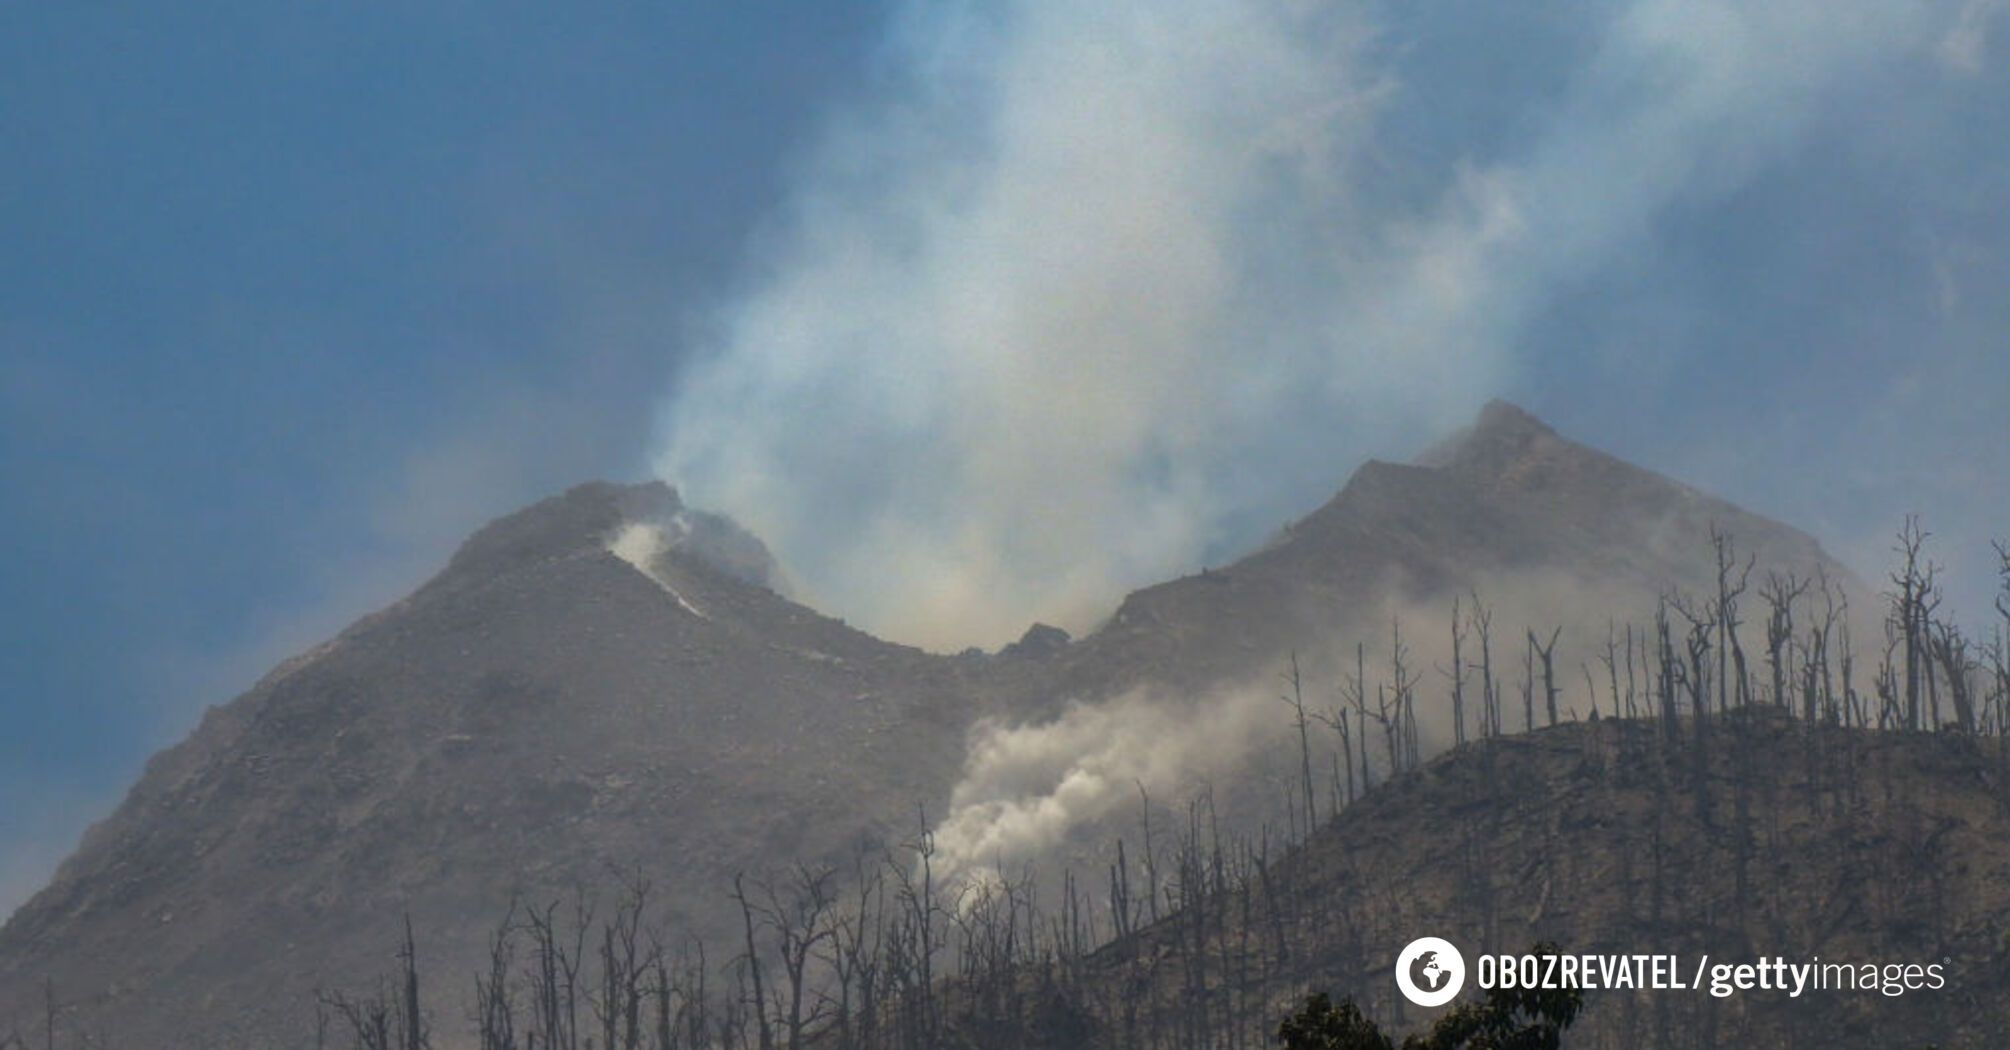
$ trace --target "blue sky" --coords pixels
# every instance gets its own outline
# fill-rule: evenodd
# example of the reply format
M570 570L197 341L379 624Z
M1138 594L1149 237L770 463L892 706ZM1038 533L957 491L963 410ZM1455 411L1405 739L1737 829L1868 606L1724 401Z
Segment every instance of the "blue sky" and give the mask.
M590 476L644 474L651 409L676 370L678 331L692 303L719 294L748 225L772 204L780 165L823 100L859 81L875 17L869 5L647 5L560 17L544 5L26 4L0 11L0 453L0 685L0 907L76 835L80 820L113 802L147 756L281 657L400 593L482 520Z
M1402 457L1494 395L1517 399L1570 434L1801 525L1869 572L1903 512L1925 513L1944 561L1978 579L1988 537L2009 534L2010 85L1995 2L1741 5L1630 3L1283 5L1206 0L1103 7L1025 0L981 5L644 5L553 11L533 5L8 5L0 15L0 673L0 910L19 900L158 749L273 663L403 592L484 519L584 478L665 473L758 527L820 604L901 635L906 576L955 581L929 615L995 642L1031 617L1087 616L1126 586L1228 556L1325 497L1364 456ZM904 576L866 558L889 538L910 554ZM1053 435L1005 452L996 438Z

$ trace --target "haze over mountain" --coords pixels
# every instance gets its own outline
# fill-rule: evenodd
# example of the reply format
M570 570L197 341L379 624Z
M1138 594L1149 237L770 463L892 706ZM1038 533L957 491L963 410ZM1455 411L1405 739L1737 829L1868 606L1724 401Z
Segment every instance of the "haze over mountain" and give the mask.
M1712 532L1734 538L1740 568L1749 558L1756 582L1772 572L1827 578L1862 611L1871 608L1868 590L1803 533L1567 439L1514 405L1495 401L1468 428L1429 450L1414 464L1366 462L1335 497L1244 559L1133 593L1096 632L1054 655L1040 674L1017 682L1013 707L1057 716L1022 728L993 720L979 727L943 840L953 864L985 865L1040 853L1069 835L1084 848L1111 837L1088 820L1132 803L1138 783L1166 794L1222 788L1245 819L1268 813L1293 771L1273 764L1262 784L1243 777L1250 754L1276 741L1286 719L1278 704L1279 676L1294 655L1309 683L1308 705L1330 711L1362 645L1372 667L1388 660L1395 621L1401 620L1411 671L1425 681L1430 701L1419 717L1430 750L1454 740L1440 669L1451 664L1446 635L1454 598L1492 608L1501 661L1518 651L1525 631L1562 629L1555 662L1573 684L1581 663L1601 654L1613 624L1644 623L1661 595L1714 593L1717 569ZM1115 704L1070 704L1113 697Z
M1715 577L1712 530L1731 535L1759 566L1858 586L1805 535L1563 438L1517 408L1496 402L1469 429L1412 464L1366 463L1334 498L1240 561L1135 592L1079 642L1042 628L1000 653L935 654L879 640L781 596L766 549L731 522L686 507L669 487L586 484L484 527L414 594L282 665L153 761L117 811L91 831L51 884L0 927L0 1026L30 1014L46 977L75 1016L117 1041L209 1047L298 1039L313 988L354 984L381 970L397 919L408 913L450 988L474 968L490 926L515 895L529 900L645 874L671 927L718 944L734 930L722 898L735 873L774 870L796 860L844 862L855 849L911 839L924 806L951 868L1018 862L1084 847L1138 785L1173 794L1203 778L1245 796L1251 821L1281 774L1275 675L1294 651L1326 690L1356 639L1375 647L1396 615L1415 625L1420 667L1454 595L1480 594L1512 641L1523 628L1562 624L1577 645L1642 612L1668 587L1698 589ZM1435 687L1420 718L1432 746L1451 738Z
M0 796L0 909L12 910L158 750L273 664L417 586L476 525L586 477L664 472L689 500L747 523L791 566L795 598L911 644L997 647L1040 618L1085 635L1127 592L1237 555L1327 496L1359 456L1400 457L1504 391L1616 452L1808 529L1860 572L1884 564L1893 521L1923 511L1968 619L1989 611L1989 540L2010 515L2010 447L1997 434L2010 380L2000 336L2010 322L2010 188L2004 5L1988 0L1716 5L1705 18L1665 1L1308 5L1294 0L811 4L789 12L677 4L555 23L543 8L490 8L475 32L457 5L248 9L198 0L105 20L88 5L9 5L0 17L10 76L5 324L0 326L0 543L6 547Z

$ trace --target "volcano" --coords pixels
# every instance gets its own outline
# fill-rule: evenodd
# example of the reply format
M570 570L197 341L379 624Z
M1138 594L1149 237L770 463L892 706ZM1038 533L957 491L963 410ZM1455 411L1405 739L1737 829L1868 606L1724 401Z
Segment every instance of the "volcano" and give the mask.
M1402 615L1441 616L1454 598L1489 600L1500 624L1555 624L1586 644L1670 592L1709 590L1721 565L1712 536L1734 537L1739 564L1864 590L1805 534L1564 438L1517 407L1495 402L1469 428L1409 464L1365 463L1333 498L1236 563L1136 591L1082 639L1038 626L1000 653L935 654L879 639L787 598L761 541L724 519L686 506L669 486L588 483L487 525L415 592L274 669L246 693L208 711L186 740L154 757L116 811L90 830L53 879L0 928L0 1032L40 1017L44 987L53 987L67 1024L121 1046L308 1046L314 989L364 983L386 967L404 917L455 995L482 959L489 930L509 905L647 877L667 928L730 946L739 917L724 900L735 875L815 862L842 865L861 850L906 840L951 805L975 726L1032 723L1135 690L1197 698L1238 682L1268 681L1296 653L1315 671Z

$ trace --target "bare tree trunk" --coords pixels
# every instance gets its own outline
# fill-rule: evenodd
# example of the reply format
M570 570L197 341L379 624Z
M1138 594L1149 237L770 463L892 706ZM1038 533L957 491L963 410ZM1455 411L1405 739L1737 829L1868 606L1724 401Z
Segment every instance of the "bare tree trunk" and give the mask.
M423 1036L420 1009L418 970L416 964L416 952L410 917L408 912L404 918L404 938L399 957L402 963L403 991L402 1007L403 1019L402 1047L406 1050L420 1050L425 1044Z
M1546 644L1540 643L1532 630L1528 634L1528 640L1531 650L1540 660L1542 668L1543 687L1548 724L1553 727L1559 723L1558 699L1559 691L1555 683L1553 655L1562 627L1557 627Z
M1892 620L1902 644L1903 660L1903 713L1906 729L1921 729L1919 665L1921 590L1929 583L1922 577L1920 558L1926 536L1915 516L1907 516L1899 534L1897 549L1903 566L1891 579L1899 589L1893 596Z
M755 934L755 907L745 892L742 875L735 874L733 896L742 910L745 945L744 967L750 982L760 1050L774 1050L774 1037L769 1018L763 970Z
M1459 598L1455 596L1451 616L1451 667L1448 672L1452 685L1452 700L1454 724L1454 746L1460 746L1466 742L1464 685L1466 673L1462 652L1464 637Z
M1491 612L1480 604L1475 594L1474 601L1473 622L1481 643L1481 680L1482 736L1498 736L1501 730L1498 694L1496 690L1491 659Z
M1294 649L1290 656L1289 671L1283 676L1290 689L1290 695L1281 698L1293 710L1294 722L1301 748L1301 771L1305 821L1308 836L1317 823L1317 817L1310 755L1307 713L1302 694L1302 684L1299 665Z

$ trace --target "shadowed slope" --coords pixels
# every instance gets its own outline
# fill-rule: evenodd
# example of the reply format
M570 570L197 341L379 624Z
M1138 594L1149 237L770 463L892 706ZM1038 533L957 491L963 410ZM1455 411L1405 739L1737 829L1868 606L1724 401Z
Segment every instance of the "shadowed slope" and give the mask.
M950 661L880 642L733 577L682 549L662 551L647 574L606 549L624 522L663 520L680 508L667 488L586 485L491 525L469 540L443 572L406 599L276 670L246 695L209 713L188 740L156 757L123 804L0 933L0 1016L25 1017L44 975L91 1025L110 1034L148 1032L147 1045L215 1046L297 1027L315 985L353 983L380 970L398 915L411 911L440 974L470 973L487 926L511 897L608 886L624 869L656 875L668 916L680 931L722 937L717 895L736 870L843 851L938 793L957 763L970 693Z

